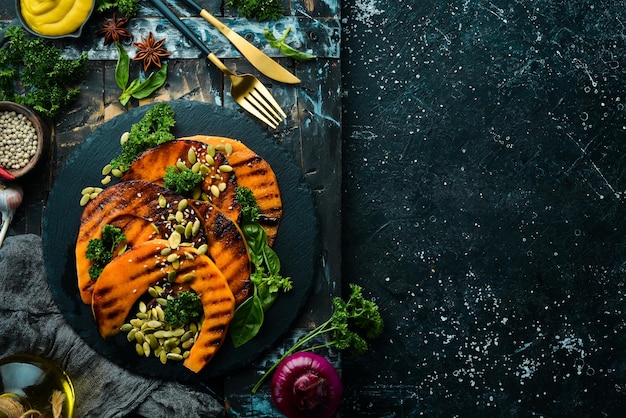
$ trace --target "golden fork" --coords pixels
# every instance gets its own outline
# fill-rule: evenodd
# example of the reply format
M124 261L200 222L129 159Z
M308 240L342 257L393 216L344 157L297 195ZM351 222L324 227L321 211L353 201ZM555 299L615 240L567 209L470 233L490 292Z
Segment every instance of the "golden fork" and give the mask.
M286 117L286 115L266 87L255 77L249 74L237 75L230 71L224 64L175 14L167 5L160 0L151 0L154 6L188 39L206 55L208 59L230 79L231 83L231 88L230 93L233 98L240 106L272 128L276 128Z

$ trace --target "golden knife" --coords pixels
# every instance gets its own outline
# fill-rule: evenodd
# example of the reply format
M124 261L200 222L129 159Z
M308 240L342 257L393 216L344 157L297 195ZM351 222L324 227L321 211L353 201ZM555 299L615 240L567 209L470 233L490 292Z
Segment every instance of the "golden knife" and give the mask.
M279 64L254 46L244 38L226 26L209 12L193 0L183 0L181 1L191 8L221 32L255 68L268 77L280 82L292 84L298 84L300 80Z

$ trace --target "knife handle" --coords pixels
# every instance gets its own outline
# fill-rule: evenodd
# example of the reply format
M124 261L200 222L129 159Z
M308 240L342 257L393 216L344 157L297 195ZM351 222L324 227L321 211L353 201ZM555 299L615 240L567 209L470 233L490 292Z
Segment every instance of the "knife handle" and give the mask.
M201 40L162 0L151 0L152 4L160 11L167 20L171 23L191 42L206 56L210 55L212 53L208 46L204 44Z

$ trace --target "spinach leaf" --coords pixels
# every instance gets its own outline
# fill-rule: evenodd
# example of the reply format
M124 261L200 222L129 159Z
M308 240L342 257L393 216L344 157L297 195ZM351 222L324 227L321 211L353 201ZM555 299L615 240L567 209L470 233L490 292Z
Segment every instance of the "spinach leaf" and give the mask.
M261 302L255 291L253 296L245 300L235 311L230 327L231 340L236 348L246 343L256 336L262 325L264 320L264 313Z

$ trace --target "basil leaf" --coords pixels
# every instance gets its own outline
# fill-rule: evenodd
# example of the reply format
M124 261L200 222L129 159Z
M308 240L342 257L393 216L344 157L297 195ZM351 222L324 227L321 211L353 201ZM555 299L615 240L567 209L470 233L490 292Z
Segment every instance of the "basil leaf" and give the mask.
M267 236L264 229L257 223L248 223L241 228L248 245L250 257L252 262L255 266L259 266L263 263L264 257L264 249L267 245Z
M119 98L119 100L122 105L126 105L130 99L132 95L133 90L136 89L140 82L140 79L136 79L132 81L131 82L127 88L123 91Z
M139 84L136 89L132 93L132 97L138 99L142 99L147 97L159 88L163 86L166 80L167 74L167 64L163 64L159 71L151 73L149 77Z
M263 250L263 254L265 263L268 269L268 273L271 275L276 275L280 273L280 261L277 255L273 249L266 244Z
M262 325L264 320L264 313L261 301L255 292L253 296L242 302L235 312L229 328L232 342L235 347L241 346L249 341L256 336Z
M256 287L257 292L259 300L265 313L271 307L278 297L278 292L272 292L269 286L266 282L262 282L261 284Z
M115 78L117 86L123 91L125 90L128 83L129 77L130 58L123 47L119 43L115 43L118 53L118 60L116 64L115 73Z

